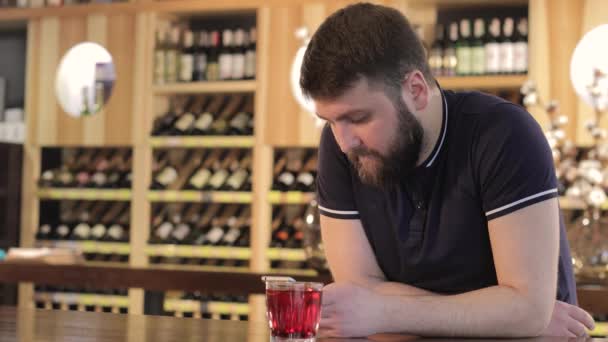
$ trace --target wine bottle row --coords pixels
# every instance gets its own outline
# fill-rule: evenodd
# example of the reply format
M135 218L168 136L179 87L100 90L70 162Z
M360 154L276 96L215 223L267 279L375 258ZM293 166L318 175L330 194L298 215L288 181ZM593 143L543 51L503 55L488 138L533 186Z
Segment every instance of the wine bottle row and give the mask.
M153 190L186 190L209 191L251 191L251 175L252 153L250 149L171 149L169 150L156 150L153 168L152 183L149 187Z
M254 126L254 97L250 94L215 94L217 95L175 96L169 98L169 110L154 121L152 136L195 136L218 135L222 136L229 135L248 136L253 134Z
M496 74L526 74L528 69L528 22L526 16L516 20L512 17L507 17L502 20L498 18L487 20L481 18L471 19L467 18L451 22L446 25L440 24L435 27L435 40L430 48L429 57L429 64L435 76L458 76Z
M110 242L129 242L130 217L131 213L129 202L83 201L64 201L60 202L48 201L52 203L42 203L40 225L36 236L37 240L60 240Z
M75 148L57 149L53 148L43 151L42 167L43 171L38 182L40 187L79 188L131 188L131 174L132 154L130 149L124 148Z
M273 171L273 190L282 191L290 191L313 192L315 189L315 181L317 166L317 153L316 149L311 149L291 148L284 150L276 150Z
M95 290L87 288L71 287L63 287L40 285L35 285L34 290L34 300L36 308L41 309L73 311L104 312L126 314L128 313L128 290L124 289L100 290Z
M164 309L164 314L179 317L187 317L208 319L235 320L247 321L249 316L248 303L248 297L244 295L214 294L209 294L198 292L179 292L177 293L168 293L165 298Z
M286 205L274 206L272 211L271 234L269 247L272 249L286 249L295 250L300 249L307 252L299 258L285 258L281 257L279 252L279 258L271 258L270 267L277 269L314 269L320 272L326 272L326 266L323 260L324 256L319 257L318 253L322 253L321 236L318 224L318 213L315 205L303 204L301 205Z
M168 27L158 27L156 33L156 45L154 55L154 80L156 84L182 82L205 81L232 80L254 79L256 74L256 27L246 28L241 27L195 31L181 24L174 24Z
M153 206L153 215L151 225L151 234L149 244L169 244L211 246L242 247L248 247L250 242L251 205L225 204L213 203L209 204L191 203L173 203L163 206Z

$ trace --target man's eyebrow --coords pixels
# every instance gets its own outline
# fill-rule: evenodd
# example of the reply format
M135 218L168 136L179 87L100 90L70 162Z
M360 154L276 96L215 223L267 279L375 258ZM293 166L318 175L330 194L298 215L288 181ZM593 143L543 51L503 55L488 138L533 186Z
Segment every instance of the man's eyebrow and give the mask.
M369 111L362 109L354 109L345 112L339 115L338 116L335 121L342 121L346 119L348 119L349 116L356 114L362 113L366 113ZM330 121L322 116L318 113L315 113L319 118L325 121Z

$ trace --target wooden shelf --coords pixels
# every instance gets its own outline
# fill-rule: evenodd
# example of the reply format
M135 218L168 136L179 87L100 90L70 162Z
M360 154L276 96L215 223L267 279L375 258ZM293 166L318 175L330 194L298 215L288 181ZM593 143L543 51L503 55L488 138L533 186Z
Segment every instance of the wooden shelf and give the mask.
M151 147L155 148L172 147L192 148L209 147L219 147L242 148L249 148L253 147L255 141L253 136L203 136L199 137L195 136L176 136L174 137L151 137L149 142Z
M474 76L438 77L437 80L443 89L465 89L469 90L480 89L519 89L529 77L526 75L492 75L490 76Z
M58 7L28 8L4 8L0 10L0 21L8 21L25 20L44 17L85 16L92 13L99 14L121 14L138 11L138 7L136 3L132 2L123 2L121 3L102 3L73 5Z
M175 191L170 190L166 191L148 191L148 200L151 202L204 202L227 203L241 203L246 204L252 202L253 196L252 192L232 192L228 191L220 192L183 191Z
M268 195L268 201L272 204L307 204L315 199L315 193L309 192L298 192L294 191L286 192L275 191L271 191Z
M251 81L247 80L248 81L229 81L205 82L177 83L173 84L157 85L153 86L153 92L157 95L184 94L207 93L227 93L250 92L256 92L257 84L255 80Z
M111 295L89 294L62 292L36 292L34 295L34 300L45 302L56 302L71 305L97 306L101 306L123 308L129 308L129 300L128 296Z
M37 192L39 199L66 200L118 200L116 201L125 200L131 200L131 190L127 189L90 189L68 188L40 188Z
M228 247L206 246L176 245L147 245L146 250L146 255L151 256L178 257L185 258L202 258L225 259L229 259L248 260L251 256L251 249L248 247Z
M128 255L130 254L130 247L129 243L106 242L92 241L78 241L58 240L44 241L40 240L35 242L37 247L60 248L65 248L79 250L84 253L97 254L105 254Z
M169 298L165 298L163 305L164 311L171 312L198 312L214 314L249 315L249 304L247 303L213 301L202 302L195 300L188 300Z
M276 248L268 248L266 254L269 260L274 260L297 261L305 261L306 257L305 253L303 249Z
M559 199L560 207L561 209L566 210L584 210L586 206L582 199L570 198L565 196L561 196ZM602 204L601 209L604 210L608 210L608 202Z

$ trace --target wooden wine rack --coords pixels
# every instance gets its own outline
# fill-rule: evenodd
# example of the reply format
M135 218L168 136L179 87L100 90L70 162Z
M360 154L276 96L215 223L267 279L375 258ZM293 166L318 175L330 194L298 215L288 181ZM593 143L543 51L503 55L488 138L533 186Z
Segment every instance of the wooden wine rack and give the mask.
M129 253L129 267L147 267L149 255L208 256L229 255L249 259L249 272L273 274L268 261L277 259L299 261L304 259L303 251L269 249L271 204L305 204L313 198L312 194L271 192L272 152L273 147L317 146L320 134L315 117L300 108L293 99L289 79L292 60L300 44L292 33L304 24L312 33L330 13L357 0L291 0L288 4L282 0L228 0L222 1L176 0L170 1L134 0L126 3L85 5L62 8L28 9L3 9L0 13L0 21L20 21L28 27L26 110L27 138L25 146L21 242L24 247L34 246L39 219L39 201L43 199L76 199L127 200L131 202L130 244L112 247ZM458 89L483 88L518 89L528 77L535 79L539 89L550 89L552 96L560 97L563 113L576 113L577 102L569 87L567 71L569 58L581 28L601 22L603 14L608 13L608 4L595 0L586 0L585 19L570 15L577 12L580 4L542 0L483 1L479 0L384 0L379 2L405 11L412 20L426 28L434 26L438 7L471 5L515 5L528 4L530 27L530 71L528 76L493 76L438 79L444 87ZM255 14L257 29L257 80L154 85L152 80L155 27L164 20L244 12ZM151 203L168 201L252 203L251 247L237 250L186 246L148 246ZM227 148L252 148L253 154L253 190L248 193L196 193L184 191L149 191L153 148ZM236 93L253 93L255 102L255 135L250 137L151 137L150 133L158 100L173 94ZM133 149L133 186L128 190L37 189L36 182L41 172L41 148L47 146L127 146ZM73 119L61 111L55 99L53 86L56 69L63 54L73 45L86 40L98 42L106 47L114 58L118 80L111 99L102 113L85 119ZM143 289L131 289L129 293L129 313L143 314ZM20 305L31 306L33 291L31 285L20 285ZM258 311L253 317L263 317L264 300L259 295L250 297L250 311ZM574 133L591 113L572 118L568 133ZM84 241L78 243L82 249L92 251L109 247ZM543 113L532 111L540 123L547 123ZM310 275L310 270L294 271L287 274ZM565 23L574 29L553 29ZM158 266L159 269L187 267Z

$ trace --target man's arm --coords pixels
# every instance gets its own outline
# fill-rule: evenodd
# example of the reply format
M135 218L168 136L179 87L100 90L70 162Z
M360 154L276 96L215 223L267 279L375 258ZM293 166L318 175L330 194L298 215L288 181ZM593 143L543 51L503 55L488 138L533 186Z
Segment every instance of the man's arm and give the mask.
M322 233L326 256L335 282L347 282L355 284L385 295L435 295L431 292L404 284L387 281L377 262L363 229L361 221L357 219L348 220L332 218L322 215L320 217Z
M519 337L539 335L549 323L555 302L559 224L557 201L554 197L489 222L490 237L499 285L458 295L446 296L431 296L428 292L410 286L386 282L377 264L359 221L345 221L323 218L321 222L326 253L336 284L324 290L322 327L327 335L342 336L360 336L381 332L398 332L425 336L502 337ZM580 334L583 319L564 321ZM347 283L358 285L369 290L350 288Z

